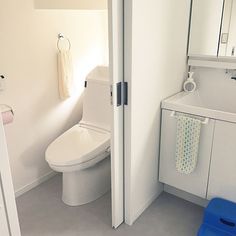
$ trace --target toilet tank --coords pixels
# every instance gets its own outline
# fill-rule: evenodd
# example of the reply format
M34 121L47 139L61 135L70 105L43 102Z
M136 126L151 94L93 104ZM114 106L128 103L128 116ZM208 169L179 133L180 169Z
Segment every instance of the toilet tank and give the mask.
M83 106L83 114L82 119L80 123L95 126L100 128L105 129L110 131L111 127L111 121L112 107L110 101L110 91L109 74L108 67L102 66L98 66L89 73L86 79L86 85L84 93Z

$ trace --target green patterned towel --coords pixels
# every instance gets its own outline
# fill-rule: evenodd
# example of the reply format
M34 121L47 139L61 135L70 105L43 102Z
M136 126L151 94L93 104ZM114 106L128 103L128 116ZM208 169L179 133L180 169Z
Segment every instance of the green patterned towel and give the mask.
M188 174L192 173L195 169L197 164L198 153L200 138L201 126L201 122L200 120L185 116L181 115L180 114L177 118L177 130L176 151L176 167L177 171L184 174Z

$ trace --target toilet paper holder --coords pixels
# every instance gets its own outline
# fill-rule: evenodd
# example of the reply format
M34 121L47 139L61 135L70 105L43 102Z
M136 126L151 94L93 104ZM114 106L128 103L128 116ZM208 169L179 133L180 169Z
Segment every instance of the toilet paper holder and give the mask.
M13 121L14 116L14 112L12 108L13 107L11 107L8 105L4 104L0 104L0 109L3 122L4 126L6 124L12 123Z

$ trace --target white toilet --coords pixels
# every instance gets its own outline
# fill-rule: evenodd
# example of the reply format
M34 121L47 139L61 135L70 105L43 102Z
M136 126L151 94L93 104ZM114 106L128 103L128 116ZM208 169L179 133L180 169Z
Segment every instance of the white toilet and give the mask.
M63 173L63 193L62 198L63 202L71 206L75 206L85 204L95 200L110 190L111 183L110 170L111 172L110 161L110 134L111 112L109 85L108 68L106 67L96 67L88 76L86 80L86 86L84 94L83 107L83 113L82 120L76 125L67 131L50 144L46 151L46 160L53 170Z

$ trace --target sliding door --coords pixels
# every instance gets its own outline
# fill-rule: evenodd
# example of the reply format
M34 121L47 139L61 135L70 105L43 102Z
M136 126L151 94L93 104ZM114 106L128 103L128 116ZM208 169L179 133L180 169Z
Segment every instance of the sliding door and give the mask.
M170 0L127 0L124 7L125 17L124 25L125 31L124 49L125 55L124 77L128 85L128 106L125 106L125 220L127 224L132 224L141 214L159 195L163 191L163 187L158 178L159 162L159 154L161 103L163 99L180 91L186 74L187 67L186 62L187 58L186 54L187 50L190 4L190 0L180 0L176 1Z

